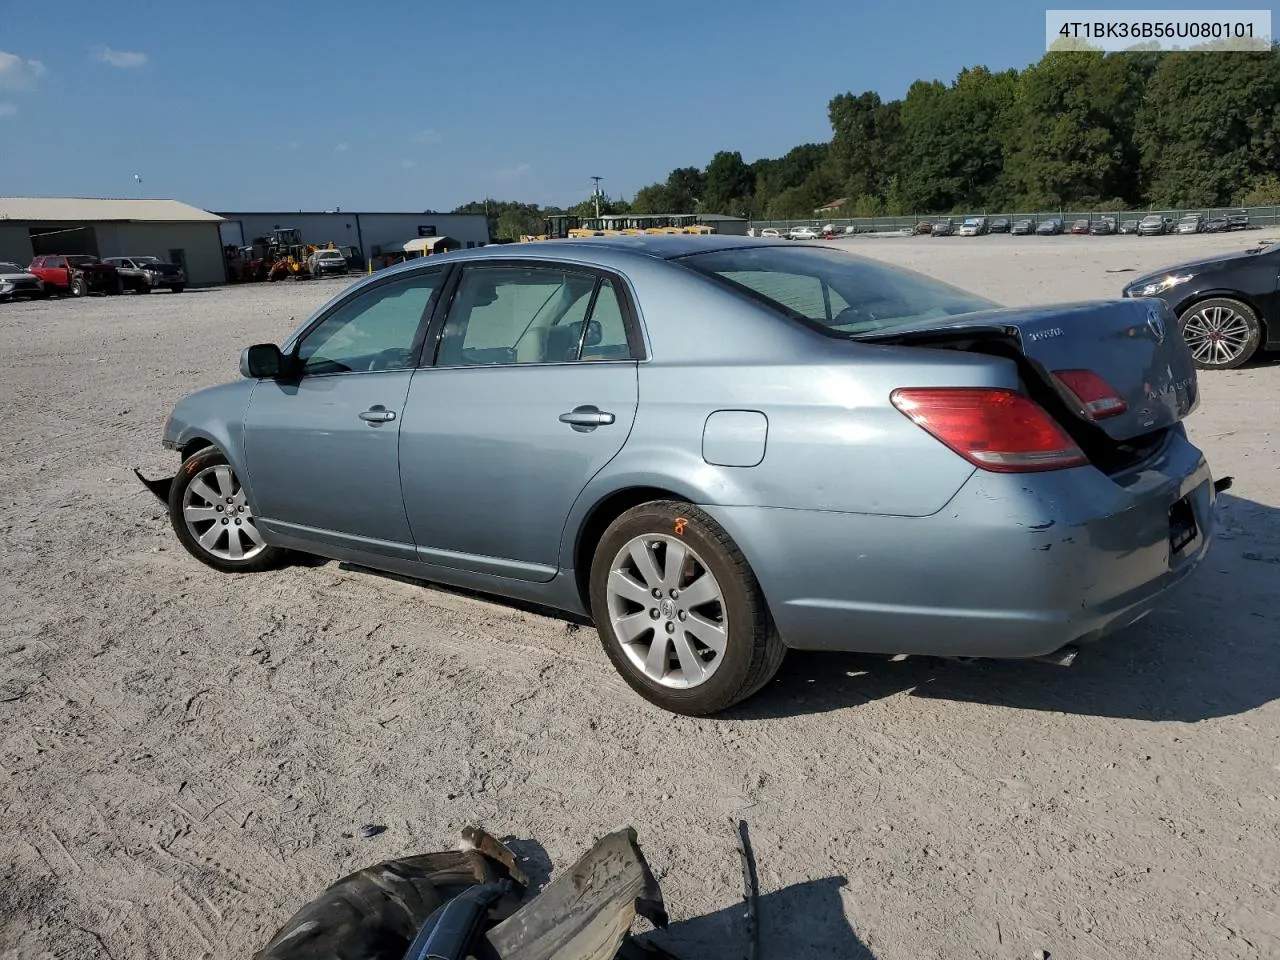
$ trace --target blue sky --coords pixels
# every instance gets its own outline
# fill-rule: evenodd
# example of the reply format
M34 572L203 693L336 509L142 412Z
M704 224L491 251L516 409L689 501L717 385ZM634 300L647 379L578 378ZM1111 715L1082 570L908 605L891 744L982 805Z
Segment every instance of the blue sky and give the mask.
M871 89L895 99L918 77L951 80L963 66L1024 67L1044 51L1044 7L1021 0L986 0L982 3L716 0L601 0L360 2L265 3L129 0L123 3L61 1L50 9L26 0L0 0L0 195L138 196L140 192L222 210L324 209L397 210L446 209L483 196L567 205L589 195L591 175L601 175L606 193L626 197L680 165L704 166L717 149L738 149L747 160L780 155L799 142L828 140L827 102L835 93Z

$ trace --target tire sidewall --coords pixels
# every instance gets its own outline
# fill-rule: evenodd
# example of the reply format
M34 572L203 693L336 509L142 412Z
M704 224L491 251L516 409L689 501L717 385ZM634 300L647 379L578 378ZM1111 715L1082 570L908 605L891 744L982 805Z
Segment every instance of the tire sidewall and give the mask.
M1184 332L1186 321L1195 313L1212 306L1219 305L1230 309L1244 317L1249 328L1249 339L1240 357L1226 364L1204 364L1198 361L1193 361L1198 369L1211 370L1220 370L1235 369L1245 364L1257 353L1261 339L1261 327L1256 312L1247 304L1237 299L1225 297L1212 297L1195 302L1184 310L1179 318L1179 330Z
M248 560L233 560L216 557L204 549L193 536L187 526L182 512L185 490L199 473L211 466L226 465L235 470L220 450L211 446L197 452L186 459L170 486L168 506L171 525L176 535L186 550L203 563L220 571L230 573L256 572L274 565L282 551L278 548L269 545L258 554Z
M712 519L695 506L666 501L645 504L626 512L609 526L596 548L590 572L591 612L605 650L620 675L642 697L671 712L701 716L721 710L737 700L751 668L763 601L753 575L745 564L734 559L720 538L725 535ZM668 688L649 679L630 662L613 630L609 614L607 583L616 554L631 540L639 535L673 535L688 543L715 577L720 587L729 628L723 660L709 680L691 689Z

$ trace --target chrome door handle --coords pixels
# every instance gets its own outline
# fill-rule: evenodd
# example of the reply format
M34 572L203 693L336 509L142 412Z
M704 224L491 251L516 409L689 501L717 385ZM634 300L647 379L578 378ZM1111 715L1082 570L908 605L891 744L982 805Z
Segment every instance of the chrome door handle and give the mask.
M396 415L394 411L388 410L381 405L376 405L359 414L360 419L370 423L380 423L392 421L396 419Z
M593 405L581 405L566 413L561 414L558 418L560 422L571 425L576 431L584 432L603 425L609 425L615 423L615 417L613 413L602 411Z

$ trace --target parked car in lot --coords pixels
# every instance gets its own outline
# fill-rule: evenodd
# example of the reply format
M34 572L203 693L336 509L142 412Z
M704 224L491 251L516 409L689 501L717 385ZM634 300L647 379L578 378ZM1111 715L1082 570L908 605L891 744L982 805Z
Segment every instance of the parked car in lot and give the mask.
M186 286L186 276L181 266L167 262L153 256L134 256L132 257L112 257L104 258L103 262L116 268L124 288L140 293L148 293L157 288L165 288L174 293L182 293Z
M769 227L771 228L763 228L760 232L760 237L763 238L778 239L782 236L779 230Z
M788 235L791 240L814 240L819 239L819 235L816 230L810 227L799 226L791 228Z
M43 283L38 277L16 263L0 260L0 300L8 300L22 297L31 299L45 297L45 291Z
M34 258L28 270L43 282L47 291L68 294L79 297L95 292L110 294L122 293L122 282L115 267L100 261L97 257L88 255L42 255Z
M992 219L990 223L989 229L991 233L1010 233L1011 223L1008 218L1001 217Z
M1277 288L1277 278L1280 274L1280 245L1272 244L1244 252L1188 262L1135 279L1122 288L1124 297L1154 297L1164 302L1176 315L1193 360L1200 369L1234 369L1249 361L1261 349L1280 349L1280 292Z
M1064 233L1064 222L1059 218L1049 218L1040 222L1036 229L1037 235L1055 235Z
M952 220L948 218L939 220L933 222L931 231L931 235L935 237L942 236L952 236L955 232L955 227Z
M1250 225L1249 215L1243 213L1239 214L1227 215L1227 230L1238 230L1249 229Z
M1070 229L1071 234L1076 235L1087 235L1090 231L1090 222L1088 218L1084 218L1075 220Z
M712 714L762 688L790 648L959 656L1068 658L1075 645L1132 624L1200 563L1209 547L1215 491L1208 466L1181 423L1198 403L1196 373L1182 338L1155 334L1168 309L1149 299L1009 309L932 279L830 247L712 236L602 237L453 252L387 269L341 291L283 342L250 345L241 356L242 380L190 394L172 409L162 439L183 461L174 479L144 481L167 501L175 536L208 566L237 574L265 569L295 550L590 616L616 669L639 694L668 710Z
M990 229L988 220L984 217L971 217L964 220L959 229L959 235L967 237L986 235Z
M1150 215L1143 218L1139 223L1137 229L1138 235L1142 236L1161 235L1167 232L1169 221L1165 218L1159 215Z
M349 273L350 268L347 260L340 250L336 249L323 249L313 252L308 259L309 267L313 276L344 275Z
M917 223L914 232L917 235L926 235L931 234L933 227L933 222L925 220Z
M1121 222L1118 229L1118 233L1123 234L1136 234L1138 231L1139 221L1135 219L1131 219Z
M1011 234L1022 236L1031 235L1035 233L1037 228L1036 222L1032 219L1028 218L1023 218L1015 222L1011 229Z
M1089 231L1091 235L1103 236L1110 235L1116 232L1116 224L1114 219L1110 218L1104 218L1099 220L1094 221L1090 224Z
M1208 218L1201 214L1191 214L1182 217L1176 224L1175 232L1179 234L1191 234L1203 232Z

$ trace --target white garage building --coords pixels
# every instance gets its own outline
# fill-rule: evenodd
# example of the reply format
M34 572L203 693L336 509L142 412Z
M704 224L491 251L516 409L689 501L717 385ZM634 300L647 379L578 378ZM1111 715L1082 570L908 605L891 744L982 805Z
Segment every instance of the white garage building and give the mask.
M452 214L388 212L219 212L223 245L243 246L278 229L298 228L303 243L322 245L332 242L337 246L351 246L361 251L366 261L385 252L402 250L405 243L416 238L450 237L462 248L483 246L490 242L487 218L481 214Z
M141 200L47 197L0 197L0 260L26 265L34 256L52 254L86 254L100 256L153 256L182 265L191 286L219 284L227 281L219 233L221 217L177 201L164 199Z

